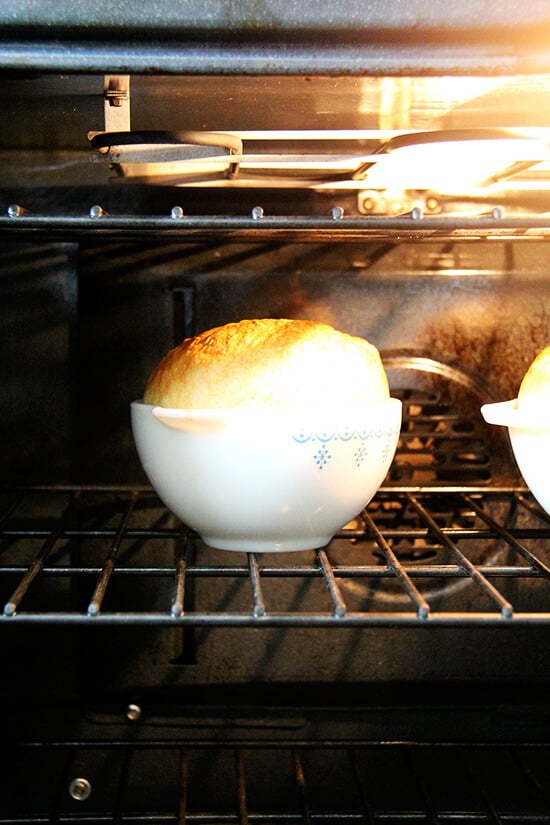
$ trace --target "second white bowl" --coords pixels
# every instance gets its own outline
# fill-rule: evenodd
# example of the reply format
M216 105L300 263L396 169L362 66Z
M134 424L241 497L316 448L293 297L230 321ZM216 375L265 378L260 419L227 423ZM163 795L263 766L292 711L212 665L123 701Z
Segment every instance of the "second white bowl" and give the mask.
M481 412L488 424L507 426L514 456L520 471L527 485L541 506L550 514L550 420L542 414L535 415L518 407L517 398L508 401L482 405Z

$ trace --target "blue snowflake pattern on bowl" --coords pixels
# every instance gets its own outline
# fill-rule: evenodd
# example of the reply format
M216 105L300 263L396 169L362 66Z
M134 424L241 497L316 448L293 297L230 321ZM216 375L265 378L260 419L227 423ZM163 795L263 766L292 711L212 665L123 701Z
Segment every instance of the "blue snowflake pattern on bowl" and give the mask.
M314 455L314 459L320 469L323 469L324 467L332 457L325 445L322 445L317 451Z
M368 451L365 444L361 444L354 454L355 462L357 467L359 467L365 459L368 453Z
M333 441L350 442L355 448L352 453L355 466L359 468L368 456L369 452L365 443L372 438L379 440L384 438L385 442L382 448L382 459L386 460L389 454L395 433L394 429L386 430L380 427L375 431L365 428L356 429L344 427L339 431L324 430L318 431L312 431L301 428L292 435L293 440L299 444L310 444L315 447L319 445L313 454L313 459L320 470L326 467L332 456L326 445ZM360 442L357 447L354 442Z
M386 433L386 438L384 446L383 445L382 456L383 460L386 460L390 452L390 445L391 443L390 439L391 433L387 434Z

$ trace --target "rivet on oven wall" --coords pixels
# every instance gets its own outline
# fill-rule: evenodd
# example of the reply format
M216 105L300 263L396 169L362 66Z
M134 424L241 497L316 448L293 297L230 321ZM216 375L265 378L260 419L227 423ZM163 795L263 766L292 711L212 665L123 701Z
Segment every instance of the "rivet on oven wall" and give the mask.
M171 210L170 215L172 219L180 219L184 217L184 212L181 206L174 206Z
M74 800L83 801L90 797L92 790L91 783L86 778L79 777L72 780L69 787L69 794Z
M344 214L344 210L343 208L339 206L334 206L330 211L330 216L335 220L343 219L342 218Z
M95 205L90 208L89 213L90 218L99 218L107 215L108 214L100 205Z
M252 208L251 214L253 219L256 220L261 219L264 215L264 211L262 207L260 206L256 206Z
M369 195L362 197L359 195L360 200L361 198L362 211L367 212L374 211L378 203L378 199L371 195Z
M126 716L127 720L133 722L138 721L141 717L142 712L140 706L136 704L129 704L126 712Z
M438 197L430 194L426 197L425 202L425 206L430 212L434 212L435 210L439 209L440 205L440 201Z

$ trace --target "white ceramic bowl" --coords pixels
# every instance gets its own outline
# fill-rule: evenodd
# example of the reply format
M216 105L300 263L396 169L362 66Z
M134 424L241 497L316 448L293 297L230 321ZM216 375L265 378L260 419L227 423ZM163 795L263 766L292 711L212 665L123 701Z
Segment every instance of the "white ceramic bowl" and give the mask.
M151 406L138 401L131 404L132 429L139 457L152 486L169 509L202 537L205 543L216 548L256 552L312 549L326 545L337 530L357 515L372 498L385 478L395 453L401 425L401 401L391 398L369 412L314 420L270 410L174 410Z
M480 412L488 423L507 427L515 459L525 482L541 506L550 514L550 475L548 469L550 462L550 419L540 414L535 415L518 407L517 398L509 401L483 405Z

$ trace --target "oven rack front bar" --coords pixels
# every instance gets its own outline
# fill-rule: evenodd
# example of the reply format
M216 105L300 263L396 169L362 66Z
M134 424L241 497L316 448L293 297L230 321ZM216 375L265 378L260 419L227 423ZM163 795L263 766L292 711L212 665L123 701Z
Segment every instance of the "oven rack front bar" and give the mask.
M459 74L491 76L548 71L548 12L543 3L521 4L505 0L496 7L484 3L479 8L444 0L432 5L417 2L391 5L375 0L367 4L352 0L331 6L274 2L267 7L234 1L228 11L222 3L198 3L193 0L159 0L154 4L136 4L120 7L107 2L83 3L60 0L55 3L21 3L14 0L5 0L0 7L0 68L13 72L136 72L156 74L293 75L350 75Z
M168 512L149 488L37 487L2 492L0 523L0 624L34 623L88 625L146 625L344 627L376 625L437 626L550 624L550 519L525 489L469 487L383 487L356 521L342 529L327 547L300 553L259 554L209 550ZM316 601L306 607L280 603L279 591L290 584L316 589ZM212 603L209 593L240 588L240 600L228 606L224 597ZM145 589L152 594L134 608L127 606L135 591ZM390 604L381 604L372 594L390 588ZM456 601L456 589L467 592L467 602ZM158 547L163 546L165 555L159 563ZM363 592L358 600L352 593L357 588Z
M424 216L419 208L398 217L346 216L342 208L335 205L327 216L302 216L266 215L260 206L253 208L251 216L201 215L186 215L179 206L174 206L168 215L112 215L96 204L91 206L88 215L57 215L35 214L19 204L10 204L6 215L0 215L0 238L6 240L47 238L51 240L76 240L93 237L112 240L161 238L181 242L211 241L217 240L246 242L285 241L315 242L324 241L353 241L387 239L400 240L478 240L486 237L519 240L547 239L550 235L550 215L507 216L497 207L485 216Z

